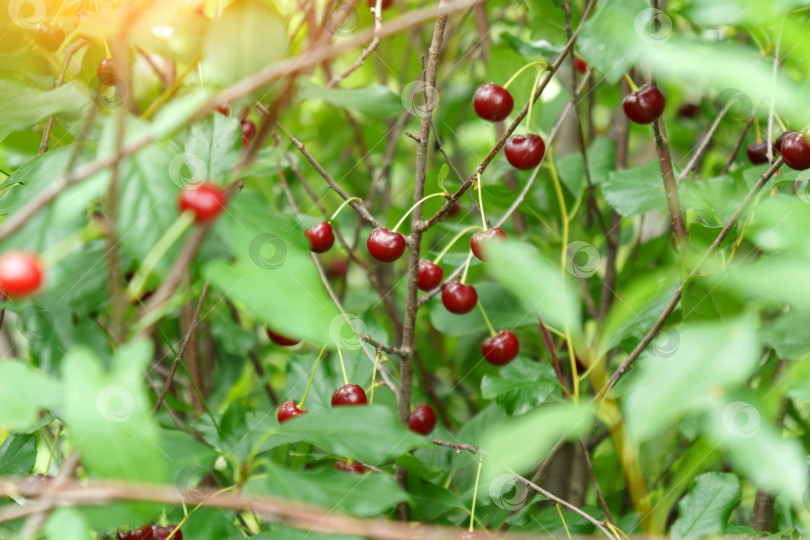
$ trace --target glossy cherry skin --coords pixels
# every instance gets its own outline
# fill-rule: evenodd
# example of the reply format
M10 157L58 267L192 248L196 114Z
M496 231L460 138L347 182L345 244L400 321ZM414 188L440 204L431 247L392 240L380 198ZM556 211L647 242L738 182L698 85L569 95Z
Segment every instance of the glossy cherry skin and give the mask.
M432 432L436 424L436 417L433 408L429 405L424 403L415 406L414 411L410 414L409 421L409 426L410 430L423 435L427 435Z
M394 2L394 0L382 0L381 5L381 10L385 10L392 6ZM372 8L376 7L376 0L368 0L368 4L370 8Z
M350 383L340 387L333 393L331 400L332 407L341 406L352 406L367 405L367 400L366 395L363 389L358 385Z
M153 532L154 540L166 540L173 531L175 531L176 527L175 525L170 525L165 527L159 526L153 527ZM182 531L178 529L172 537L172 540L182 540L183 538Z
M470 312L475 308L478 299L476 289L470 285L465 285L457 281L446 283L442 290L442 302L446 309L452 313L457 314L464 314Z
M278 420L280 424L281 424L293 418L307 413L308 411L304 409L299 408L297 404L293 401L285 401L280 407L278 413Z
M471 249L475 257L482 261L486 260L484 256L485 245L491 241L500 241L508 239L506 233L501 229L497 227L493 227L483 231L478 231L473 234L470 241Z
M52 26L44 23L37 24L35 31L35 40L44 48L50 52L56 51L61 45L65 38L65 34L62 29L56 26Z
M632 121L639 124L648 124L660 117L664 110L665 106L665 99L663 94L657 87L645 84L635 92L628 95L623 99L622 104L623 109L628 118Z
M0 256L0 289L8 296L12 298L19 297L24 297L34 293L39 289L43 281L43 271L41 262L35 254L19 251L9 251Z
M518 355L519 349L519 342L515 335L510 331L502 330L496 336L490 337L484 340L481 346L482 354L486 361L494 365L501 366L509 363Z
M127 532L118 531L117 536L119 540L154 540L153 531L151 525L145 525L145 526L133 529Z
M763 141L759 142L755 142L748 145L747 150L747 155L752 164L762 164L768 162L767 153L767 144Z
M97 78L102 85L109 86L113 86L118 78L115 72L115 66L113 58L105 58L100 61L97 67Z
M810 168L810 136L802 132L796 132L786 136L782 142L781 147L781 153L785 163L794 170L804 170Z
M266 328L266 332L271 341L277 345L287 347L295 346L302 341L300 339L296 340L275 332L269 328Z
M512 96L507 90L496 84L492 83L487 83L480 86L474 94L473 103L476 114L483 119L492 122L497 122L505 120L513 109L514 104Z
M178 202L180 212L191 211L194 215L196 223L208 222L216 219L223 210L226 203L226 197L224 192L218 187L212 184L201 184L198 186L185 188L181 193Z
M435 288L441 283L443 276L443 271L441 267L428 260L419 260L418 273L418 289L425 291L429 291Z
M382 262L392 262L400 258L403 254L406 247L406 243L404 237L400 234L383 227L376 227L369 235L367 242L367 248L372 257Z
M508 162L514 167L520 170L526 170L533 169L541 163L545 153L545 144L542 138L535 134L529 134L527 135L517 135L509 138L504 147L504 152Z
M326 222L322 222L304 231L309 241L311 250L313 253L323 253L329 251L333 245L335 240L333 230L330 224Z
M587 70L587 63L581 58L576 57L578 58L575 58L575 67L578 72L583 73Z
M364 474L365 470L361 463L350 463L343 461L339 461L335 463L334 468L336 470L358 474Z
M781 153L781 147L784 140L787 136L791 134L796 132L792 130L789 130L784 132L778 136L774 143L774 151Z

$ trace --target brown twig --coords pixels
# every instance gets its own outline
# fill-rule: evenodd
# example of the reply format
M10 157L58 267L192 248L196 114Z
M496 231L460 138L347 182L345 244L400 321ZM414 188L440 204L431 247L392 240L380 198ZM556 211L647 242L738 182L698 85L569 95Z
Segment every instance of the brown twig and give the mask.
M455 449L458 455L461 455L462 451L466 451L473 454L477 453L480 449L476 446L462 443L456 443L435 439L428 439L433 443L439 446L441 446Z
M726 164L722 170L720 175L725 175L729 170L735 160L736 156L743 144L748 131L750 128L756 115L755 111L748 119L732 151Z
M358 59L343 73L335 76L327 83L326 88L332 88L347 78L362 65L369 56L378 48L380 41L380 32L382 25L382 0L376 0L376 4L372 9L374 13L374 27L372 40L368 47L364 49Z
M54 82L53 88L56 89L62 85L67 69L74 54L83 46L88 43L85 39L80 39L65 48L63 64L61 69L57 77ZM44 127L41 142L38 151L38 155L42 155L48 150L49 140L55 116L51 114L48 118Z
M720 112L701 141L687 165L680 173L677 178L677 183L679 183L685 179L694 168L701 158L708 147L712 137L718 128L720 123L731 107L733 103L730 101Z

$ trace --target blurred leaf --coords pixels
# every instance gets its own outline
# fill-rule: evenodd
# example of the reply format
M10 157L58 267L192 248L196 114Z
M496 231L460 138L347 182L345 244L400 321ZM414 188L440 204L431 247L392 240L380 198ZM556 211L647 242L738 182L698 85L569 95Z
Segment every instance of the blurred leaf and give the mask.
M554 45L546 39L540 39L529 42L522 40L510 33L506 32L501 35L512 48L519 54L525 57L542 56L547 57L557 55L564 49L564 45Z
M666 196L658 162L653 162L647 165L630 169L610 172L606 180L601 186L602 192L608 204L624 217L630 217L654 210L661 210L667 208Z
M604 75L610 83L616 83L634 64L639 56L639 48L646 43L637 35L637 31L645 32L644 20L638 17L651 8L649 3L642 0L623 0L611 2L598 2L591 16L584 22L577 40L577 49L589 65Z
M362 540L362 538L355 536L328 534L330 535L316 533L312 531L298 529L282 526L275 526L272 531L262 532L251 536L251 540Z
M806 6L806 0L691 0L686 6L686 15L693 23L709 26L751 24L755 26L760 26L773 20L788 11L801 6Z
M518 357L514 361L500 369L499 377L484 375L481 384L481 394L484 399L493 399L510 415L521 415L545 402L547 398L559 388L559 383L555 371L550 365L532 361L522 357Z
M73 508L58 508L49 515L44 527L46 538L53 540L86 540L91 537L91 529L89 525L77 509Z
M85 94L71 82L67 82L58 88L50 90L40 90L4 78L0 83L0 93L4 98L0 103L0 130L20 130L29 128L46 118L55 114L65 114L71 117L75 118L83 114L90 104Z
M810 312L791 309L760 329L760 334L763 344L773 348L779 358L788 358L795 359L806 358L810 353L810 337L806 331L810 326Z
M595 138L587 150L587 155L590 178L593 185L601 184L615 168L615 160L616 152L615 145L609 138L600 136ZM581 152L570 152L557 160L557 168L560 179L572 195L576 196L587 187L587 180L585 176Z
M708 286L702 281L691 278L686 281L682 296L681 307L683 319L688 322L733 318L743 312L746 306L744 299L736 291L724 290Z
M362 113L372 117L382 118L400 115L405 111L402 99L387 86L372 86L351 89L333 88L326 89L313 86L304 86L299 93L300 98L307 100L323 100L335 106Z
M42 374L33 367L18 360L0 361L0 426L11 429L25 431L36 423L38 411L43 408L52 408L58 404L62 393L62 388L58 382Z
M241 124L237 118L227 117L221 114L211 114L206 118L191 125L185 148L185 154L182 159L175 156L172 160L173 167L169 171L174 181L183 187L182 179L187 179L192 183L204 181L212 181L218 184L226 183L228 173L237 164L242 148L242 137ZM190 170L181 170L180 164ZM179 175L176 180L173 175Z
M693 481L688 492L678 504L678 518L671 527L671 535L677 538L715 536L723 533L731 513L739 504L741 500L740 480L734 474L709 472L702 474Z
M810 204L798 197L785 194L778 194L773 197L763 200L758 206L748 229L750 236L761 249L771 252L785 252L802 257L810 258L810 245L807 241L805 231L810 230Z
M36 436L32 434L16 433L11 433L5 440L0 447L0 476L19 476L28 475L34 467L37 454Z

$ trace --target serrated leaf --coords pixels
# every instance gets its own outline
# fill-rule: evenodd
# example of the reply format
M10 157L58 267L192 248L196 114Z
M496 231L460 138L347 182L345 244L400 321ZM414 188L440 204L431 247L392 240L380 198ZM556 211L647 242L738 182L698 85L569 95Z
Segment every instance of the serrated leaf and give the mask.
M738 506L741 500L740 482L736 475L727 473L719 473L709 472L701 475L694 480L690 486L688 492L678 504L678 518L674 523L671 529L671 536L678 538L689 538L722 535L732 510Z
M553 369L550 365L532 361L522 357L519 357L501 369L498 377L485 375L481 382L481 394L484 399L493 399L510 415L516 416L523 414L546 401L549 396L559 388L559 382Z
M5 440L0 447L0 476L28 475L33 468L36 460L37 453L36 438L34 434L15 433L11 433Z
M84 113L90 105L86 95L73 82L67 82L58 88L50 90L41 90L6 79L0 81L0 93L4 98L0 103L0 130L21 130L31 127L49 116L56 114L65 114L71 117L77 117Z
M608 204L624 217L630 217L654 210L666 209L667 205L665 192L658 163L654 162L647 165L630 169L610 172L606 180L601 186L602 192Z

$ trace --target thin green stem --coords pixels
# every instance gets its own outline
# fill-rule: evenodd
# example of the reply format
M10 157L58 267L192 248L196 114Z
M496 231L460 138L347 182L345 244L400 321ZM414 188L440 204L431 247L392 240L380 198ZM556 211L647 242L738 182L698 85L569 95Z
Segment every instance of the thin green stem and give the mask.
M632 92L636 92L639 88L638 87L629 75L629 73L625 73L624 75L629 85Z
M342 372L345 386L349 384L346 372L344 361L340 347L337 348Z
M476 183L478 192L479 208L482 222L483 230L486 231L488 227L486 221L483 203L482 196L483 187L481 181L481 175L479 172L477 175L477 181Z
M370 391L369 400L369 405L373 404L374 389L375 389L376 374L381 354L380 348L376 350L375 361L373 370L371 387Z
M336 218L346 205L353 201L358 201L362 202L362 199L359 197L352 197L345 200L336 210L331 216L328 221L330 222L336 219Z
M517 71L503 86L504 89L508 89L508 88L517 77L527 69L533 66L540 65L546 67L549 65L545 62L541 61L532 62L524 66Z
M126 293L130 299L136 299L140 297L142 292L143 287L148 277L162 258L171 247L180 237L194 222L194 217L192 212L188 211L181 214L156 243L152 249L146 256L131 281Z
M45 473L46 475L50 474L50 468L57 443L62 432L62 428L63 428L62 424L59 424L50 449L45 469Z
M465 283L472 258L473 254L471 250L465 263L465 267L460 280L461 283Z
M443 257L449 250L453 246L455 242L468 232L472 230L478 230L482 229L478 226L471 226L466 228L457 234L440 253L434 261L434 264L438 265Z
M478 306L492 337L495 337L497 334L492 325L480 301L478 301Z
M540 70L535 78L530 96L527 115L526 120L526 130L527 134L531 132L531 123L532 113L534 102L534 96L537 90L539 83L541 77L545 70Z
M313 381L316 370L326 348L325 344L321 350L316 360L315 364L313 368L304 394L299 404L299 408L303 409L304 405Z
M431 198L438 197L438 196L445 197L445 193L434 193L423 198L412 206L402 217L398 223L394 226L393 232L396 232L400 226L404 223L405 219L411 214L416 207L420 205L425 201Z
M474 528L474 523L475 509L479 484L483 461L481 458L479 461L477 472L472 505L471 510L471 515L469 527L469 531L472 532Z
M568 540L571 540L571 535L567 526L567 524L563 515L561 511L559 503L555 505L565 530L567 534Z

